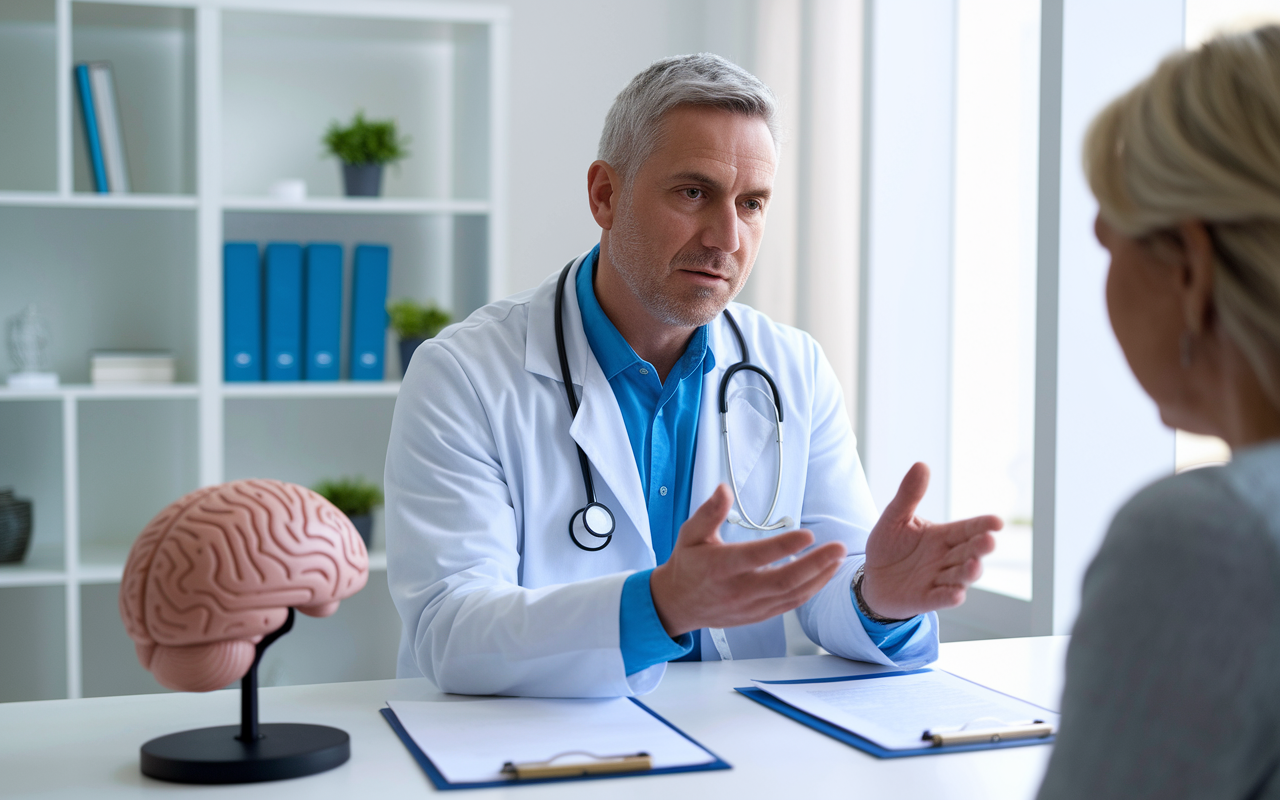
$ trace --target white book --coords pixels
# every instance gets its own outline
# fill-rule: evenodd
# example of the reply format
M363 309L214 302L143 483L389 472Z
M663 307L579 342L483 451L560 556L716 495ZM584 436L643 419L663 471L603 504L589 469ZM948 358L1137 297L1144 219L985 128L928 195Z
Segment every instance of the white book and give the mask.
M98 127L104 165L107 176L108 188L111 193L125 193L131 190L111 67L108 62L93 62L88 65L89 75Z

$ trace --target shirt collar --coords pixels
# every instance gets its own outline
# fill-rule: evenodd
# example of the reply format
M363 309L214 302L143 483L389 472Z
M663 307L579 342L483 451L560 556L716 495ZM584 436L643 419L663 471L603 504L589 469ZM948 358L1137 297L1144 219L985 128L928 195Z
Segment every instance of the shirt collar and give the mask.
M575 287L587 340L607 379L611 380L628 367L639 364L650 366L635 352L600 306L594 290L594 274L598 263L599 247L598 243L583 261L578 270ZM707 326L703 325L696 330L685 351L671 372L679 381L696 371L700 365L703 375L715 367L715 358L709 347Z

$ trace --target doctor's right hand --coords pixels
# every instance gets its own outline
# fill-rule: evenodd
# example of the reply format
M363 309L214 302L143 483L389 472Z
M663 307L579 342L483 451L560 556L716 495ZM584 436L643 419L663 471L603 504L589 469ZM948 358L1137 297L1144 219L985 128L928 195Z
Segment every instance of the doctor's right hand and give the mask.
M831 580L847 553L840 542L829 542L788 563L777 567L769 566L814 544L813 533L802 528L752 542L724 543L718 532L732 505L730 489L722 483L708 500L691 515L681 529L669 560L651 573L650 586L655 609L667 633L673 637L705 627L724 628L760 622L802 605Z

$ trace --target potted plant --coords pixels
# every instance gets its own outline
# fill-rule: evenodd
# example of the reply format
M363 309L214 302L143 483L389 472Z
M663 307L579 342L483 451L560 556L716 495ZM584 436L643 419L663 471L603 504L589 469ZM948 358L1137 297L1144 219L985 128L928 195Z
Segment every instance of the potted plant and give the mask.
M451 314L431 301L423 305L411 299L403 298L388 304L388 312L391 326L399 337L399 347L403 377L413 353L422 342L433 337L451 322Z
M367 549L371 546L372 509L383 503L383 493L379 486L363 478L344 477L336 480L323 480L312 489L328 500L341 511L348 516L364 541Z
M341 160L345 195L349 197L376 197L380 195L384 165L401 160L408 156L408 137L399 137L394 120L367 121L362 111L357 111L349 126L343 127L337 120L331 123L324 137L324 142L330 153Z

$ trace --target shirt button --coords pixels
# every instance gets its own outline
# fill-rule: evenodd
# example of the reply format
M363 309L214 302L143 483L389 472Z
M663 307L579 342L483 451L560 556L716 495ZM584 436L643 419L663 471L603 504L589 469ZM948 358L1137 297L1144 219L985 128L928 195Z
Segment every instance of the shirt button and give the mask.
M668 493L668 488L665 486L660 486L659 491L660 495L665 497Z
M639 374L644 375L650 374L647 368L641 367L639 370Z

